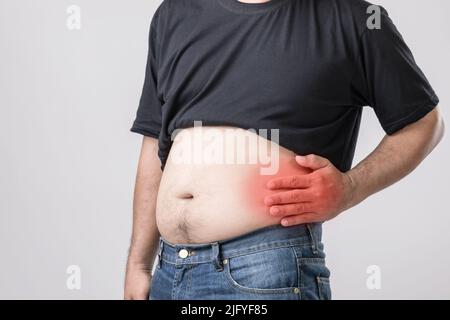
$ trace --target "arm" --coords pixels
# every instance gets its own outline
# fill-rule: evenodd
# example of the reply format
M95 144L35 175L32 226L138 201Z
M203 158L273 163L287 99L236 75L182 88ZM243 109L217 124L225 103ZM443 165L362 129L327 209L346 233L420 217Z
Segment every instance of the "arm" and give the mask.
M281 222L284 226L331 220L342 212L358 204L371 195L391 185L405 177L421 163L442 139L444 132L444 124L439 109L436 108L420 120L402 129L390 136L386 136L372 153L354 168L346 173L341 172L327 159L314 155L296 157L298 164L313 170L310 174L303 176L285 177L270 180L267 188L275 190L289 187L289 191L280 192L265 198L266 205L270 207L269 212L273 215L282 218Z
M160 167L160 161L157 155L158 143L156 139L144 137L141 150L137 173L135 188L133 210L133 229L130 250L127 265L125 284L125 299L137 300L138 299L147 299L150 289L150 285L152 264L155 257L158 244L159 233L157 229L155 215L156 202L159 185L162 173Z
M428 156L441 140L444 134L444 122L438 109L437 108L417 122L399 131L391 136L386 136L375 150L364 160L347 173L352 182L355 192L349 205L353 206L359 203L371 195L389 186L402 179L410 173Z

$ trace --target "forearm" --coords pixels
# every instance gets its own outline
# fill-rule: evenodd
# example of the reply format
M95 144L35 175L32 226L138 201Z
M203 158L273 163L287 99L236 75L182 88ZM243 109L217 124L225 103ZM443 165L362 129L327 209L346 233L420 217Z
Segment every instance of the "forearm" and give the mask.
M133 229L129 255L128 263L150 268L155 256L159 235L156 225L155 210L157 189L144 187L145 183L138 178L136 183L133 214Z
M391 185L405 177L417 167L434 148L439 142L443 136L444 128L443 121L437 108L421 120L399 131L393 135L385 137L375 150L355 167L347 173L354 187L353 192L352 199L349 207L356 205L371 195Z
M133 229L129 255L128 265L132 264L150 269L156 253L158 243L159 233L157 228L155 215L157 194L161 177L161 171L159 165L159 160L155 162L155 158L157 147L155 141L144 141L138 167L135 189L133 207Z

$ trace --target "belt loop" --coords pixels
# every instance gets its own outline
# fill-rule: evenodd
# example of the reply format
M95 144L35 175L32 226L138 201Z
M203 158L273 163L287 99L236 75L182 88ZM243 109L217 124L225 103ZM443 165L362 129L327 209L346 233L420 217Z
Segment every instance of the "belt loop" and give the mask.
M213 262L218 272L223 271L223 265L220 258L220 250L218 242L213 242L212 244L211 242L212 248L212 256Z
M311 225L312 224L308 224L310 223L306 224L310 238L311 238L311 247L314 255L318 254L317 243L316 244L316 239L313 232Z
M161 268L162 254L163 249L164 245L164 243L161 237L160 236L159 242L158 259L158 268Z

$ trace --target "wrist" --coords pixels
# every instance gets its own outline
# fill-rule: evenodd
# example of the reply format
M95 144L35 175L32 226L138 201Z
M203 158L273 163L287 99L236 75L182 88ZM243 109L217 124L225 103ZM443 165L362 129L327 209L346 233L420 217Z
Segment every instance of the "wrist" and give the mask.
M355 171L351 170L345 174L347 176L350 193L348 204L348 209L353 207L357 205L361 202L367 197L364 192L364 189L359 179L357 174L355 174Z
M150 273L152 266L151 264L143 263L132 261L129 260L127 263L126 267L127 273L137 271L141 271Z
M130 252L127 262L127 269L136 269L147 270L151 269L152 264L154 260L150 257L146 255L140 255L136 254L131 251Z
M155 259L157 253L158 247L158 242L156 239L151 241L140 241L132 240L129 249L128 257L127 262L127 268L139 269L144 270L151 269Z

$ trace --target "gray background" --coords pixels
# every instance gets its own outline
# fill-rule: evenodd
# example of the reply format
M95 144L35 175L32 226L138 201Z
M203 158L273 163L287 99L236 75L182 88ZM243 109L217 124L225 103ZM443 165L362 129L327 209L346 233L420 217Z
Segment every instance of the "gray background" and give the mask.
M117 1L93 0L0 0L0 298L118 299L122 297L123 274L130 234L133 183L141 138L128 131L133 119L143 81L149 21L160 1L152 0ZM411 175L396 185L375 196L326 225L324 239L328 256L328 264L332 271L332 285L335 299L381 299L450 298L450 232L449 171L450 155L449 140L445 139L436 151ZM448 15L450 5L448 0L387 0L378 2L387 8L440 97L444 115L450 125L447 108L450 92L447 87L450 64L448 58L450 33ZM374 148L382 137L383 133L372 111L366 108L355 163L360 160ZM70 265L80 265L82 274L82 290L69 290L66 286L66 268ZM81 6L82 30L71 31L66 27L67 7L73 4ZM366 287L367 269L371 264L381 267L381 290L370 290Z

